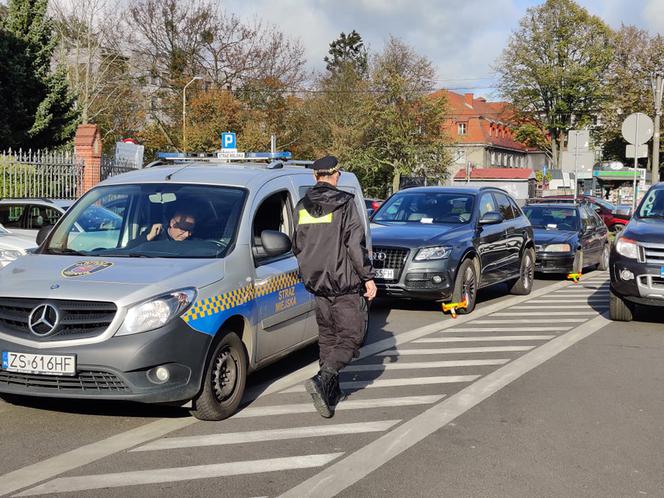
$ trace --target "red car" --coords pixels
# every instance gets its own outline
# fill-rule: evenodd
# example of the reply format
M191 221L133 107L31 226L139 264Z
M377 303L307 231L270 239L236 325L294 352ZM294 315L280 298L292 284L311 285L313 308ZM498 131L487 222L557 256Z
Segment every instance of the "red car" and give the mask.
M615 205L607 201L597 197L585 195L579 195L577 199L590 203L602 219L608 228L612 231L618 232L622 231L629 221L631 216L619 211ZM560 196L546 197L535 200L541 202L573 202L573 195L562 195Z

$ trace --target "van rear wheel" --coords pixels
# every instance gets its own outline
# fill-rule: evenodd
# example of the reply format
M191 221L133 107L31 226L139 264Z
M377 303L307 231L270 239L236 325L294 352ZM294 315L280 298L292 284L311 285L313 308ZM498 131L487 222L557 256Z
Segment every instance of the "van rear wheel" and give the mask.
M216 421L225 419L234 414L239 406L245 390L247 373L247 363L245 351L242 342L236 333L227 331L216 346L205 370L201 392L193 401L193 408L189 411L194 417L200 420Z

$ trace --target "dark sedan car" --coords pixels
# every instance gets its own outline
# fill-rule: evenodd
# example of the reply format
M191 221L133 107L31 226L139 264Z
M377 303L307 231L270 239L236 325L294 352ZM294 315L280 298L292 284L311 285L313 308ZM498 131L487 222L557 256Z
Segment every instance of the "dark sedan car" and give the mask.
M468 308L459 312L470 312L474 307L478 288L507 281L513 294L529 294L533 285L535 257L532 227L515 202L506 192L496 188L467 188L421 187L398 192L383 203L372 219L373 260L379 293L386 296L457 302L467 299Z
M608 238L608 229L594 209L585 203L576 205L565 203L556 203L546 204L539 203L527 205L523 210L533 226L537 255L537 261L536 268L538 272L549 273L565 273L574 272L581 273L583 268L595 265L602 271L608 268L610 249Z
M664 183L658 183L648 191L629 223L618 237L611 253L610 266L611 289L609 314L612 320L631 321L637 306L664 307Z

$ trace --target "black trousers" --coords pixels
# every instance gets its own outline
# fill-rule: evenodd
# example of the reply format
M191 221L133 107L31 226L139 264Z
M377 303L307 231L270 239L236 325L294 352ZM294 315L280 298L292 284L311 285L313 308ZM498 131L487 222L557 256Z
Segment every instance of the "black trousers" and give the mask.
M366 335L368 323L368 308L366 299L360 293L330 297L316 296L316 316L319 329L319 360L321 367L328 367L339 371L359 355L359 350L363 343Z

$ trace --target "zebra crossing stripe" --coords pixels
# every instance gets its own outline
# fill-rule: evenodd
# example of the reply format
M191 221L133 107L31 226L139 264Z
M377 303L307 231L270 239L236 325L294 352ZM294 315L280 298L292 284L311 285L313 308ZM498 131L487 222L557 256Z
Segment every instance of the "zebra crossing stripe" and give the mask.
M401 421L399 420L386 420L382 421L315 426L279 429L192 436L164 438L147 444L132 450L132 452L166 450L170 449L228 445L270 441L285 440L328 436L379 432L386 431Z
M568 299L538 299L536 300L528 301L529 304L533 304L558 303L569 303L574 301ZM607 300L603 298L590 298L586 301L588 305L593 304L606 304Z
M194 480L199 479L214 478L270 472L321 467L340 457L343 453L338 453L307 455L259 460L223 463L174 468L167 468L104 474L69 477L57 478L13 496L32 496L42 494L50 494L83 491L98 489Z
M430 395L426 396L397 397L360 400L348 400L340 403L336 410L341 411L363 409L397 407L421 405L431 404L436 402L445 397L445 395ZM235 414L232 418L246 418L284 415L315 412L316 410L310 401L309 403L266 406L251 406Z
M389 350L378 353L377 356L390 356L413 355L453 354L468 353L506 352L513 352L528 351L534 348L536 346L496 346L494 347L479 347L457 348L431 349L409 349Z
M355 389L377 388L441 384L471 382L482 376L480 375L462 375L458 376L435 376L411 378L385 379L378 379L366 381L349 381L340 383L342 389L346 390ZM304 385L298 385L281 392L284 393L289 393L304 392ZM343 403L338 406L343 406Z
M528 326L529 327L471 327L460 329L450 329L440 332L441 334L473 332L538 332L543 331L552 332L550 331L560 332L569 330L573 327L567 326L537 327L536 328Z
M519 323L521 324L544 323L551 323L552 319L551 318L545 319L541 319L531 318L527 319L517 319L485 320L477 320L472 323L477 324L490 324L494 325L499 324L508 324L512 323L515 324ZM574 323L583 322L587 320L587 318L556 318L555 323Z
M539 312L517 311L515 312L509 311L505 312L501 312L492 314L491 316L499 317L518 316L541 316L543 312ZM558 316L593 315L598 314L597 311L590 309L574 311L569 312L561 311L554 312L557 317Z
M516 306L509 308L512 310L531 310L535 309L539 310L548 309L554 310L575 309L583 309L585 310L590 308L590 306L586 304L585 305L540 305L534 306L530 305Z
M412 363L400 362L374 363L370 364L353 364L344 368L343 372L364 372L377 371L400 370L416 369L437 368L462 367L471 366L492 366L503 365L509 362L509 359L488 359L484 360L452 360L428 362L410 362Z
M516 336L477 336L455 337L443 337L423 338L412 342L415 343L443 343L466 342L482 342L505 341L530 341L549 340L557 336L554 335L518 335Z

